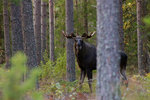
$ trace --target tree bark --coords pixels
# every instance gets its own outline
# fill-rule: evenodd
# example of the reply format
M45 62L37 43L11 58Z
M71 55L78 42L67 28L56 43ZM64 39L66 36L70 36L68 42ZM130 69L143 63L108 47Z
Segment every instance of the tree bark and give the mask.
M10 11L11 15L11 30L12 44L12 52L13 56L17 51L23 51L23 37L22 33L21 18L21 8L20 3L16 4L12 1L11 4L11 10L10 8L11 12Z
M118 52L119 50L119 22L120 24L119 15L119 0L97 0L97 44L98 42L97 49L97 81L96 96L96 100L119 100L121 99L120 90L120 84L119 65L120 57Z
M149 73L150 71L150 54L148 45L149 43L148 44L149 40L149 36L147 36L147 34L149 31L145 29L147 28L144 28L143 31L142 30L144 37L144 39L142 39L143 43L143 65L145 69L145 73ZM143 0L142 3L142 18L146 17L149 11L148 8L149 1L145 0ZM142 22L143 26L144 27L145 27L145 24L143 23Z
M34 27L35 31L34 35L35 34L36 49L37 51L37 61L39 66L41 59L41 0L34 0L35 6L35 26Z
M88 12L87 8L88 2L87 0L84 0L84 28L86 33L88 33Z
M142 0L136 0L137 6L137 34L138 48L138 67L139 73L140 75L144 75L145 71L144 72L143 59L143 46L142 35L143 33L141 28L142 24Z
M77 21L78 23L80 21L79 14L79 5L78 7L79 3L78 1L80 0L75 0L76 13ZM79 27L81 26L77 25L76 28L76 30L75 30L78 35Z
M73 51L73 47L74 41L72 39L68 39L66 40L67 54L67 80L72 82L73 81L75 80L75 56ZM67 34L72 34L70 33L74 32L74 28L73 17L73 0L66 0L66 30Z
M4 30L4 35L5 49L5 57L6 63L5 67L8 68L10 67L10 63L9 60L11 56L11 49L10 40L9 27L9 19L8 6L8 0L3 0L3 16Z
M56 60L54 58L54 18L53 5L53 0L49 0L49 23L50 29L49 27L50 35L50 60L52 61Z
M120 26L119 30L119 34L120 38L119 36L120 42L120 47L121 51L124 51L124 37L123 24L123 12L122 5L123 1L122 0L118 0L120 1L119 7L120 5L120 15L119 13L120 17L120 23L119 27Z
M32 4L31 0L22 0L21 10L22 18L22 30L23 34L24 46L24 51L28 58L27 64L29 68L30 69L31 69L37 66L37 59L36 50L35 39L34 34L33 21L33 17Z
M46 39L47 41L46 37L47 39L47 33L46 35L47 30L46 32L47 28L47 21L46 23L47 19L47 3L45 1L41 1L41 57L42 61L44 61L43 57L46 50Z
M33 21L34 31L35 29L35 0L32 0L33 12Z

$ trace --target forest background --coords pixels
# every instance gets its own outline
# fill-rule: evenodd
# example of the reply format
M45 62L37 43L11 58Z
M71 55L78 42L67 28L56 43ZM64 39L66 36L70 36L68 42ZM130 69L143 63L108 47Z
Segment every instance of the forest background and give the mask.
M46 52L42 55L44 60L44 62L40 63L41 70L41 91L51 96L56 96L54 97L62 98L62 94L67 91L67 93L73 91L75 88L72 86L77 85L80 72L76 62L76 76L77 80L75 82L71 83L64 81L66 77L66 52L65 43L66 43L65 39L62 34L61 35L62 30L66 30L65 16L65 0L55 0L53 1L54 7L54 42L54 62L49 60L50 56L50 49L49 45L50 45L49 39L50 41L49 28L49 16L48 0L44 0L46 9ZM138 93L140 91L139 90L132 86L134 84L138 84L138 82L140 87L141 87L140 92L142 96L138 97L139 98L143 98L138 100L148 100L147 97L150 92L150 88L147 84L147 80L146 83L142 83L144 82L145 78L150 78L150 74L146 74L149 73L150 71L150 20L149 16L150 8L150 1L148 0L143 0L142 3L141 13L142 17L142 24L140 27L142 30L142 34L141 36L143 48L143 66L146 76L142 77L138 74L139 70L138 69L138 51L137 24L137 10L136 0L123 0L122 4L123 14L123 21L124 43L124 51L128 56L127 75L129 78L129 80L133 80L137 82L133 83L131 82L131 89L135 89ZM97 18L96 11L96 0L73 0L74 4L74 32L76 32L80 34L94 32L92 31L96 31L96 22ZM3 2L0 2L0 63L0 67L4 66L5 60L5 53L4 46L5 48L4 39L4 35L3 12ZM77 89L76 94L79 91L83 93L84 92L88 92L88 86L86 83L82 91ZM95 45L96 45L96 34L94 37L88 40L87 41ZM8 8L9 14L11 11L10 5L9 4ZM132 90L129 92L125 89L123 87L123 91L128 92L129 95ZM52 86L48 87L47 83L48 84L53 84ZM9 19L11 23L11 16L9 16ZM33 1L33 12L34 10L34 3ZM9 22L10 30L11 28L11 24ZM134 93L133 97L138 94ZM73 98L75 94L73 96L71 93L71 97ZM9 29L10 35L11 37L11 30L10 31ZM17 0L13 0L16 2L17 4ZM35 13L32 15L35 16ZM145 88L146 85L146 90ZM53 94L48 94L51 93ZM134 99L137 100L139 99Z

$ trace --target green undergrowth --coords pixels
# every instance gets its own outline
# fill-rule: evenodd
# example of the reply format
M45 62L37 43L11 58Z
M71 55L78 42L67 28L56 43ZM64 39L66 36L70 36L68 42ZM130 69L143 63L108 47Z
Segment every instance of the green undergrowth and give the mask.
M72 98L79 92L85 93L89 93L90 91L88 84L87 78L86 78L84 83L81 90L80 88L79 90L79 84L80 70L76 62L76 80L73 82L68 82L66 78L66 53L63 53L65 54L59 56L55 62L51 62L47 56L47 55L45 52L44 58L44 62L41 63L41 67L42 71L41 75L40 86L41 91L45 93L45 94L52 95L55 97L59 98L58 99L62 98L66 96L72 97ZM93 81L93 83L93 89L95 92L96 82L95 85Z
M45 94L53 96L55 98L60 99L66 97L68 97L74 100L76 96L77 97L79 93L84 94L88 94L89 97L90 91L88 84L88 81L86 77L85 80L82 86L82 89L79 89L79 84L80 70L77 64L76 65L76 81L72 82L68 82L66 79L66 53L63 53L65 54L59 56L55 62L51 62L47 56L46 58L47 53L44 57L45 61L45 63L41 63L41 67L42 71L40 83L40 90ZM129 80L129 85L127 89L124 84L121 84L121 90L122 96L121 94L122 100L150 100L150 78L150 74L146 74L148 75L142 77L138 75L134 75L137 73L136 68L134 72L129 72L129 68L127 71L127 76ZM94 75L93 76L93 81L92 85L93 91L92 95L95 95L96 93L96 71L93 71ZM129 65L128 67L130 67Z
M42 94L40 92L36 91L35 86L37 82L37 76L40 75L40 69L36 68L31 70L30 73L28 72L26 64L27 58L24 54L20 53L17 53L13 58L12 56L11 63L11 68L9 69L0 68L0 100L26 100L26 98L29 98L33 100L43 100ZM28 78L25 78L25 76L28 76ZM24 75L27 73L28 73L28 75Z

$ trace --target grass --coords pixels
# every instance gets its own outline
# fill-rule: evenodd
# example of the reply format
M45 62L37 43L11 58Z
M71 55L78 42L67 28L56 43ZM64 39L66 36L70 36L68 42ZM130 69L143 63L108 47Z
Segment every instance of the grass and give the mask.
M122 87L124 86L121 87L122 95L122 100L150 100L150 95L148 91L150 90L148 87L147 89L147 85L144 81L135 79L132 77L130 78L129 79L129 84L128 88ZM149 84L150 86L150 83Z
M122 100L150 100L150 93L147 91L150 91L150 88L147 87L150 87L150 83L146 83L148 82L134 77L129 76L131 77L128 78L129 84L127 89L126 86L122 84L121 85L121 92ZM95 100L96 94L96 80L94 80L92 84L93 88L93 92L94 93L90 94L90 90L88 85L87 78L85 78L85 81L82 87L82 90L78 89L76 91L75 100L82 100L80 99L84 98L84 100ZM70 98L68 99L66 100L74 100ZM96 77L96 75L93 76Z

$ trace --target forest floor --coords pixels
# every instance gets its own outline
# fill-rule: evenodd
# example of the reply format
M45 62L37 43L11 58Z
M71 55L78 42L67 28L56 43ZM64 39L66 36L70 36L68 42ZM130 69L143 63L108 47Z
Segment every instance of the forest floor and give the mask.
M122 100L150 100L150 94L148 94L147 89L145 87L145 83L141 82L141 80L138 81L138 80L132 77L131 76L128 80L129 84L128 83L128 88L124 85L122 83L121 88L121 92ZM93 92L92 94L88 92L85 92L81 91L83 92L78 92L75 94L77 95L72 98L71 96L71 98L66 96L63 100L95 100L96 96L96 92ZM45 100L56 100L58 99L54 99L54 98L51 94L50 96L46 96ZM93 88L95 88L95 86L96 82L94 80L93 84L94 84ZM86 84L85 82L86 86L88 86L87 82ZM85 90L88 91L90 90Z
M128 79L129 83L128 88L124 87L126 86L121 86L122 98L122 100L150 100L150 96L149 91L150 87L149 89L150 85L150 83L148 83L148 84L140 80L138 80L132 77L131 77Z

